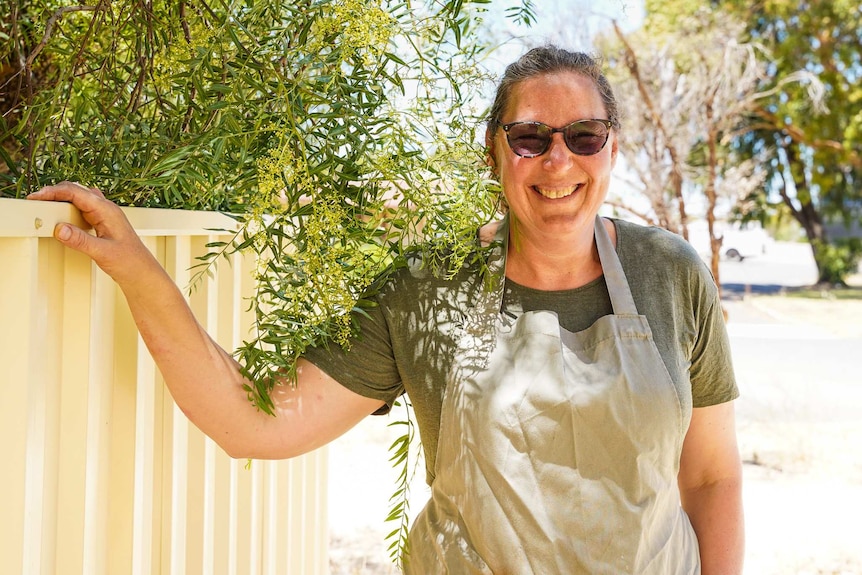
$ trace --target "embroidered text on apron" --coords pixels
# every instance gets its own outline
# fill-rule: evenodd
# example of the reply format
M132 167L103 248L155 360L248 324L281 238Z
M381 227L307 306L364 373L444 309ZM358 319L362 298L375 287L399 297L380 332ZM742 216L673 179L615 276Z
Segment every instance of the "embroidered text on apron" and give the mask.
M406 574L588 574L699 575L700 569L697 539L679 503L677 476L681 447L691 414L683 412L671 379L654 343L646 318L638 314L616 252L600 218L596 218L594 236L615 315L602 317L586 330L574 334L561 327L554 312L527 312L514 319L501 313L508 225L504 220L497 233L502 245L488 263L496 283L485 301L470 310L444 397L432 497L412 528Z

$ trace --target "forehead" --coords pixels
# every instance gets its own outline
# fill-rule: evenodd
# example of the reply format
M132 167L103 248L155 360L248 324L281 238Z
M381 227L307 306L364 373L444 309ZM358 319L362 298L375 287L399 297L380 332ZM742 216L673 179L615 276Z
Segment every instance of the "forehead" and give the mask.
M524 80L513 86L511 97L504 113L504 122L531 120L541 121L553 125L552 122L566 122L588 118L602 118L606 116L605 107L598 88L592 79L579 73L566 71L540 75Z

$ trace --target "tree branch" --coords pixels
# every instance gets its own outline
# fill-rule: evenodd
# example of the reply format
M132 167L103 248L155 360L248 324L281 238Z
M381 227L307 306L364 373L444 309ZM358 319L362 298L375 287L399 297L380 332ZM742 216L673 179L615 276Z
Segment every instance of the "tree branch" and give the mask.
M51 37L55 25L60 18L69 13L88 11L95 11L97 6L66 6L58 9L50 16L46 23L45 31L41 40L27 58L24 65L27 69L31 68L33 62L40 52L44 49Z
M612 199L606 199L604 203L612 207L623 210L641 219L649 225L655 226L659 226L659 222L650 215L634 209L620 201Z
M801 129L791 124L787 124L782 121L773 113L761 107L754 109L755 114L766 121L769 127L785 133L794 141L814 148L832 150L848 154L848 158L851 164L857 168L862 168L862 156L855 150L849 150L843 146L841 142L833 140L809 139Z
M687 217L684 198L682 194L682 178L681 162L678 152L673 144L672 137L665 126L641 77L636 54L620 28L616 20L612 20L614 29L625 50L625 62L637 85L640 93L649 112L652 121L656 127L663 135L665 139L665 146L672 162L671 177L673 190L678 202L681 228L684 236L687 240Z

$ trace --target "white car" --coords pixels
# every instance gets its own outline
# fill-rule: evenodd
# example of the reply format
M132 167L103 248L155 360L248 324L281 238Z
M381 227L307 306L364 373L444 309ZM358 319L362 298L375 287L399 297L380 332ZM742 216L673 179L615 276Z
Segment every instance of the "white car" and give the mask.
M743 225L725 222L715 222L715 232L717 236L722 237L721 255L729 259L735 260L740 262L747 258L765 254L774 240L769 235L758 223L754 222ZM689 224L689 241L703 257L709 257L711 251L706 221L697 221Z
M727 226L721 231L722 237L722 253L729 259L734 259L741 262L746 258L766 254L769 246L773 240L759 224L749 224L743 227L732 225Z

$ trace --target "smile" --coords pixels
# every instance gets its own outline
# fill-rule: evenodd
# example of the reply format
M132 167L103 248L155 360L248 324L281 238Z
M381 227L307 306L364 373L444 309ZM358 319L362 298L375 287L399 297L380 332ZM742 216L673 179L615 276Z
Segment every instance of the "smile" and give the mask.
M550 199L559 199L567 197L571 195L582 186L578 185L562 188L548 189L535 186L532 188L544 197Z

